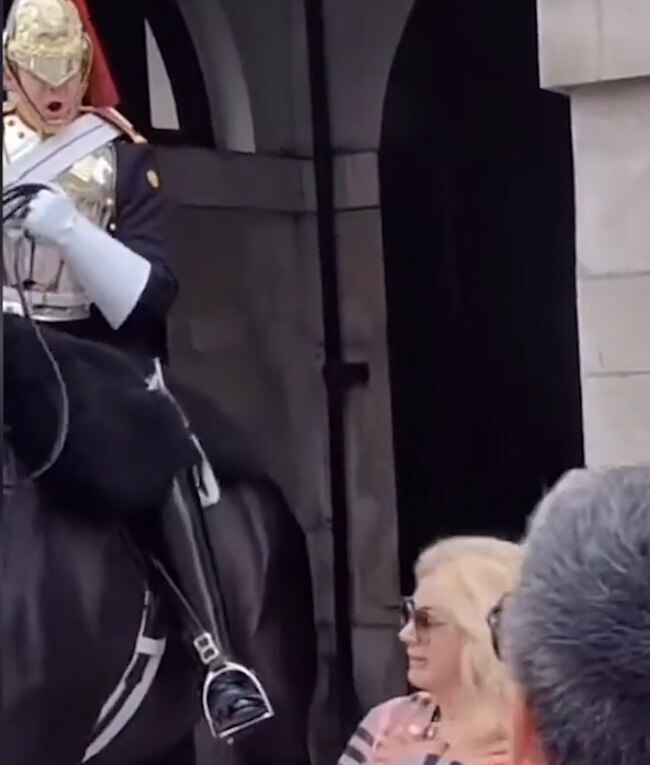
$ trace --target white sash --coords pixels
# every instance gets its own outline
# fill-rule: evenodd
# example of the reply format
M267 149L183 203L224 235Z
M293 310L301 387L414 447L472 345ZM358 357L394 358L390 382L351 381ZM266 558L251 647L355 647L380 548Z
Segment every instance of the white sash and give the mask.
M27 154L3 169L3 192L15 185L30 183L48 183L73 166L77 162L121 135L119 129L95 114L88 113L79 117L60 132L44 141Z

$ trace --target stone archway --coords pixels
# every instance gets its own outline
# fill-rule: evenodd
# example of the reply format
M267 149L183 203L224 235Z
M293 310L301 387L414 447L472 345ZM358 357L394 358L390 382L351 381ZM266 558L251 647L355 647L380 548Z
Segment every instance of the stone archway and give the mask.
M219 126L218 144L229 150L246 153L254 153L256 149L255 132L249 89L245 77L239 49L228 20L219 0L208 3L197 0L176 0L192 37L201 66L210 106L213 123Z
M131 120L156 143L212 147L247 153L255 151L255 134L249 94L237 46L226 18L218 1L208 3L197 0L142 0L125 5L117 14L113 3L108 0L88 0L99 31L106 48L122 94L122 107Z
M567 100L539 89L534 0L509 0L496 9L475 0L418 1L413 10L394 62L386 94L380 155L381 204L384 236L394 432L400 517L400 549L404 587L411 586L410 565L421 546L436 536L477 531L516 535L541 492L565 469L583 462L575 298L573 179L569 116Z
M215 137L201 69L192 39L175 0L138 0L121 6L119 14L115 10L115 4L109 0L88 0L88 4L100 38L108 56L121 98L120 109L153 143L178 143L211 147L215 145ZM152 109L152 98L162 99L167 118L162 131L156 124L156 108Z

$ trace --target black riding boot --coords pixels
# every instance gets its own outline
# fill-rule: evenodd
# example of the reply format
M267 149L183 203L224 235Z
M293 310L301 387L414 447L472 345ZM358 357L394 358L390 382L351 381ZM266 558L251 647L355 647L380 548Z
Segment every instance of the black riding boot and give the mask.
M173 591L186 636L191 643L205 671L202 699L204 712L214 737L230 740L239 732L271 717L273 713L269 700L260 683L250 670L231 660L226 642L227 631L224 605L208 546L199 495L192 474L180 475L175 479L171 496L162 511L161 523L163 554L164 560L155 559L154 564Z

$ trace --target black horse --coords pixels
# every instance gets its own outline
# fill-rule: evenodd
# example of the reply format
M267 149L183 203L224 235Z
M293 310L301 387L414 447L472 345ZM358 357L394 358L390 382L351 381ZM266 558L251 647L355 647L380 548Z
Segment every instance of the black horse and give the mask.
M4 315L4 421L5 425L3 543L3 765L75 765L83 761L101 711L129 663L141 618L146 590L145 577L122 532L126 523L146 526L148 517L166 498L173 476L194 458L187 435L172 405L161 396L144 390L141 373L120 352L43 329L44 337L62 373L71 407L67 438L58 460L37 480L8 482L8 476L28 474L45 461L56 438L61 398L52 367L27 320ZM236 431L206 399L173 385L221 482L222 499L207 521L225 597L232 644L238 658L258 671L277 713L232 746L227 760L241 765L308 765L307 720L315 679L315 635L309 567L304 536L276 485L248 458ZM194 732L200 717L198 687L189 656L170 628L165 652L152 686L142 705L117 738L90 762L101 765L195 765Z

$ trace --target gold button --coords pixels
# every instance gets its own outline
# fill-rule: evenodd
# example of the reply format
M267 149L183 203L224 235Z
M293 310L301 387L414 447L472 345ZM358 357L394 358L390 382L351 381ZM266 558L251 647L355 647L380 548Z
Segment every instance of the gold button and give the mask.
M148 181L151 186L156 189L159 188L160 184L159 177L155 170L150 169L146 175Z

